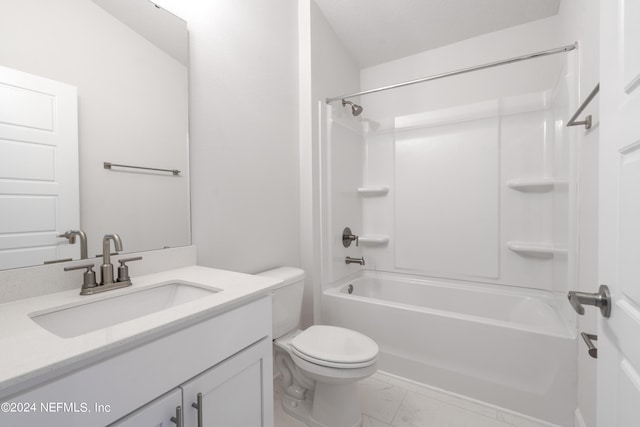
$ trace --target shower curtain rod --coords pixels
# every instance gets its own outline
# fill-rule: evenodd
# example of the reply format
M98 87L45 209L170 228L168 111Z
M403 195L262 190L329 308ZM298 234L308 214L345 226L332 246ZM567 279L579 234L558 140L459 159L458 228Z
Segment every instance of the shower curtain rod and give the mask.
M553 55L559 53L572 51L577 48L577 42L572 44L557 48L538 52L524 55L504 60L497 61L476 66L430 76L400 83L359 92L330 98L326 98L326 104L336 101L374 93L397 88L415 84L439 79L471 72L526 60L544 56Z

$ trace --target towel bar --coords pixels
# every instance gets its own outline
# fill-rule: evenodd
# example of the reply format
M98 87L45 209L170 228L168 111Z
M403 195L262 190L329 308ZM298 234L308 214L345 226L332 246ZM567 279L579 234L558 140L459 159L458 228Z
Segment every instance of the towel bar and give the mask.
M178 175L182 172L180 170L172 169L163 169L147 167L135 166L119 164L117 164L109 162L104 162L104 168L106 169L110 169L113 167L111 166L136 169L147 170L165 172L169 172L173 174L174 175Z

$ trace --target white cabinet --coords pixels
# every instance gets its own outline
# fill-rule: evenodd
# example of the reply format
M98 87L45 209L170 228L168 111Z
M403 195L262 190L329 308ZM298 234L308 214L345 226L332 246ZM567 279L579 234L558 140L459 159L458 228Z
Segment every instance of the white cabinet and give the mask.
M266 340L258 343L205 372L182 386L185 408L183 412L185 427L212 427L216 426L235 427L271 427L273 416L273 400L266 401L264 396L271 394L265 392L264 387L272 388L272 378L268 375L271 370L270 366L271 342ZM202 416L202 424L198 424L198 416ZM192 407L195 402L198 409Z
M24 427L102 427L109 425L121 427L171 427L176 425L166 419L175 416L175 408L181 404L186 426L197 426L197 412L191 405L197 401L197 394L202 393L205 425L232 427L273 427L271 324L271 299L267 296L217 315L205 316L156 337L148 335L119 351L109 350L69 367L54 380L29 386L30 390L18 395L1 397L16 407L27 403L35 405L30 413L18 412L0 414L0 424Z
M270 340L262 340L199 375L185 384L148 404L109 426L114 427L164 427L178 425L177 421L182 415L183 427L248 427L272 427L273 411L273 401L265 399L265 395L270 396L270 392L263 388L271 386L270 369L266 368L270 363L271 345Z

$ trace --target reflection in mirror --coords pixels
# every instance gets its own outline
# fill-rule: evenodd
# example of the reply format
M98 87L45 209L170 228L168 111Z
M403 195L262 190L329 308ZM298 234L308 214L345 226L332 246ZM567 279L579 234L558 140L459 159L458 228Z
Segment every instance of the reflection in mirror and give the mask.
M0 3L0 234L0 269L36 265L52 259L80 258L80 245L60 235L73 230L83 230L87 235L89 259L101 253L102 236L117 233L122 237L124 252L135 252L190 244L188 141L188 37L185 22L145 0L21 0ZM178 175L153 170L120 168L104 169L104 162L181 171Z
M58 230L79 227L78 134L77 89L73 86L0 66L0 268L19 267L41 263L45 260L71 258L75 253L69 245L59 245Z

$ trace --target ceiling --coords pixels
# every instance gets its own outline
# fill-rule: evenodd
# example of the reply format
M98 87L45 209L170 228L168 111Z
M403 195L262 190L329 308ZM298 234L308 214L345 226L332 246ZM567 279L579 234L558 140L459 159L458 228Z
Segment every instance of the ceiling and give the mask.
M439 47L484 34L558 14L560 0L315 0L330 24L360 66L364 68Z

